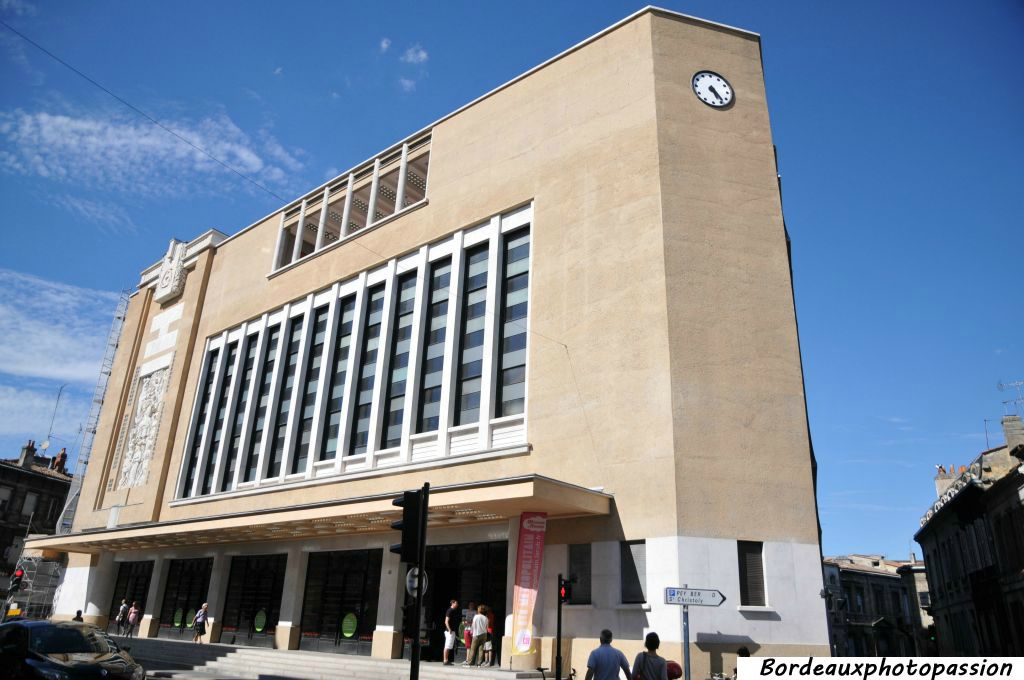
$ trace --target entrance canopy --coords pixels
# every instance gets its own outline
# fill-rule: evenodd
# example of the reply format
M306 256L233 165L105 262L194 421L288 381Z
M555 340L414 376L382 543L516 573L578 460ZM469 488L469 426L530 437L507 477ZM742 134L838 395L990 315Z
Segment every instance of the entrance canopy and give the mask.
M147 523L112 529L98 529L28 541L27 548L89 553L224 543L236 543L390 531L390 523L400 517L401 509L391 504L400 492L288 507L163 522ZM537 475L524 476L430 488L429 527L443 527L504 522L526 511L545 512L553 519L610 514L611 495Z

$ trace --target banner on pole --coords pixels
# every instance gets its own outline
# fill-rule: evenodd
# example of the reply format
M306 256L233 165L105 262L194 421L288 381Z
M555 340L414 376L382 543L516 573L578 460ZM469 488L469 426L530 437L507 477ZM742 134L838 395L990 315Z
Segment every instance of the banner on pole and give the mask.
M513 607L513 637L515 654L525 654L531 652L534 646L532 622L540 581L546 530L546 513L538 512L521 513L520 522L514 588Z

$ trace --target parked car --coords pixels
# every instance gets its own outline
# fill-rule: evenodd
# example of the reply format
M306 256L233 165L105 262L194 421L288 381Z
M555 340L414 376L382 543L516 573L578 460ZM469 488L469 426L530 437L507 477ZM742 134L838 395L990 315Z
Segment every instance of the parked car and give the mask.
M82 623L21 620L0 625L0 667L7 673L3 676L12 680L74 680L95 678L99 680L143 680L146 671L130 655L127 648L121 648L97 627Z

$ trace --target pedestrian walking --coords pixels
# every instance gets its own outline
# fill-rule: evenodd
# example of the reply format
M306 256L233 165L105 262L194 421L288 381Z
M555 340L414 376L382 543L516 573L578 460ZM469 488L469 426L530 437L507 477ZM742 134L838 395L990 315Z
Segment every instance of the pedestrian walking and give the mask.
M463 634L463 639L467 655L467 662L472 640L472 621L476 612L476 602L470 601L467 608L463 612L463 623L464 627Z
M462 619L462 612L456 599L452 599L448 610L446 611L444 619L444 640L443 665L454 665L454 659L456 642L459 634L459 625Z
M73 617L72 621L79 622L84 622L84 620L82 616L82 611L77 609L75 617Z
M668 680L667 665L667 659L658 655L657 651L660 645L660 639L657 633L651 632L645 636L645 650L637 654L632 669L631 680Z
M191 624L191 625L194 630L193 642L202 644L202 637L206 632L206 625L208 618L208 603L204 603L196 613Z
M492 607L486 606L485 614L488 620L487 629L487 637L484 646L484 657L486 666L493 666L494 638L494 627L495 615Z
M123 636L125 633L129 608L126 599L122 599L116 618L117 630L118 634Z
M133 601L132 605L128 612L127 617L128 626L127 629L127 637L131 638L134 634L136 626L141 616L141 611L138 606L137 602Z
M586 680L618 680L620 669L624 672L627 678L631 677L628 661L621 651L611 646L613 635L611 630L605 629L600 632L600 646L591 652L588 659L587 666Z
M483 666L484 652L483 647L487 634L487 619L484 605L477 606L477 612L473 618L471 627L472 633L472 641L470 650L467 653L467 658L463 665L468 666L476 665Z

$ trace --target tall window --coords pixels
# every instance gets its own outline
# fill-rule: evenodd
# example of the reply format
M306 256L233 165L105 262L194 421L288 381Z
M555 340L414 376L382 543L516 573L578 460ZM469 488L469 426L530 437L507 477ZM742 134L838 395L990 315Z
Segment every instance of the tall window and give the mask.
M428 319L426 323L422 367L422 375L417 432L426 432L438 430L439 425L440 407L449 297L451 266L451 259L444 259L431 265Z
M350 453L354 455L366 453L368 446L368 436L375 380L376 362L379 344L384 303L385 286L381 284L370 290L364 326L364 338L360 361L358 391L351 438Z
M0 512L6 512L11 504L12 492L12 487L0 486Z
M257 348L257 336L253 335L245 338L246 347L244 360L241 367L241 380L237 396L233 420L231 424L230 442L225 461L225 473L220 485L220 491L226 491L232 487L239 454L249 390L251 383Z
M622 599L622 603L626 604L633 603L646 603L645 593L646 587L646 545L644 540L638 541L626 541L620 542L620 580Z
M353 326L355 303L355 297L351 296L342 301L335 343L335 347L330 382L330 391L328 396L326 422L326 431L319 457L320 460L333 460L337 454L343 408L343 395L345 386Z
M224 423L237 353L237 343L233 343L228 346L225 368L221 385L217 408L215 412L211 444L208 450L208 456L201 489L201 494L207 494L211 492L216 465L216 459L224 429Z
M32 492L28 492L24 499L21 514L25 517L30 517L36 512L39 497L37 493Z
M592 546L589 542L584 544L570 544L568 555L569 559L568 570L569 577L576 579L571 591L570 604L591 604L591 570Z
M401 443L402 427L404 414L409 354L413 328L413 314L415 305L416 271L402 275L398 280L398 288L392 334L391 357L389 365L390 378L387 387L387 395L385 399L385 417L381 440L382 448L396 447Z
M263 436L270 396L270 391L281 327L277 325L267 330L261 378L252 434L248 447L244 482L255 481L259 458L260 446Z
M462 315L462 332L456 389L456 400L455 425L478 422L480 416L479 410L483 357L483 347L486 324L486 298L488 254L488 244L482 244L466 252Z
M762 542L744 541L738 541L738 559L740 583L740 604L748 606L766 606L765 588L763 562L763 546ZM860 592L857 592L857 611L863 611L863 601Z
M498 392L496 416L523 414L525 402L526 348L527 340L526 323L528 298L530 232L528 227L506 236L504 244L502 297L501 310L501 340L500 344Z
M190 496L196 474L196 470L205 431L207 415L210 405L212 389L220 350L213 350L207 354L206 373L203 380L203 384L200 409L198 415L190 453L185 484L181 495L185 497Z
M274 432L272 433L270 459L267 476L271 478L276 477L281 473L281 465L286 444L287 424L292 405L293 391L297 370L298 357L301 343L301 333L304 321L303 317L296 317L292 321L280 388Z
M319 386L319 378L322 358L325 342L328 307L322 307L315 311L313 318L313 336L306 367L305 384L302 396L297 449L292 464L290 472L294 474L304 472L307 465L311 441L312 427L316 398Z

